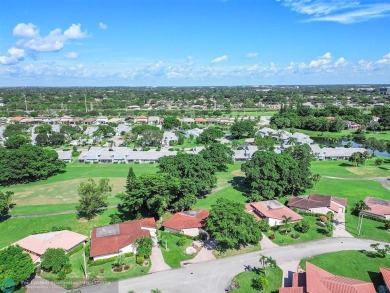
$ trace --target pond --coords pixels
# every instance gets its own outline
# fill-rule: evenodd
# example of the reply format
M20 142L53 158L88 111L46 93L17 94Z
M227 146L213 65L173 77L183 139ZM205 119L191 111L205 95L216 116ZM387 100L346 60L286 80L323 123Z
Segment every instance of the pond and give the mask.
M313 137L313 141L321 146L330 147L342 147L348 144L352 147L359 148L364 148L364 147L363 143L355 141L356 140L334 140L325 138ZM390 158L390 153L387 151L381 152L375 151L375 155L377 156L381 156L385 157ZM374 152L370 149L367 150L372 154Z

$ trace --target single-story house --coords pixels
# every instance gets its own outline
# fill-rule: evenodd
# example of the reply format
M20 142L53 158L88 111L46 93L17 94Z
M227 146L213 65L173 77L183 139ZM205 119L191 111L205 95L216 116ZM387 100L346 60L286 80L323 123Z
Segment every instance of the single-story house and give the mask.
M257 146L246 145L242 150L234 150L234 153L233 158L235 162L243 161L247 161L251 159L254 153L258 150Z
M90 257L94 260L103 259L113 257L123 253L131 252L136 253L136 248L134 245L135 240L141 237L152 237L156 242L156 234L157 226L154 218L145 218L143 219L98 227L94 227L91 233L91 238Z
M161 122L161 118L157 116L149 116L147 120L147 123L150 124L160 124Z
M176 142L178 141L178 137L174 132L170 131L166 131L163 133L162 144L162 145L167 146L169 146L170 141L174 141Z
M12 244L14 245L18 245L31 256L33 262L38 262L47 249L52 248L60 248L68 252L80 244L87 242L88 237L72 231L66 230L61 230L63 231L58 231L31 235L24 238Z
M96 118L95 124L107 124L108 122L108 118L104 116L100 116Z
M188 211L180 212L176 213L163 223L162 225L165 231L182 233L187 235L194 236L199 236L199 230L203 228L205 224L205 219L209 216L209 212L206 210L196 210L194 211Z
M148 122L148 118L145 116L139 116L134 118L134 123L146 123Z
M84 120L83 123L85 124L89 124L89 125L97 123L96 122L96 118L88 118Z
M317 144L311 144L310 146L312 150L313 153L318 160L325 160L329 159L334 160L348 160L352 154L356 152L360 152L362 153L366 151L368 151L364 148L352 148L338 147L332 148L328 147L322 148Z
M329 212L336 213L345 213L347 205L347 200L344 198L340 198L329 196L316 194L312 194L306 197L296 196L291 197L287 205L288 207L307 212L325 214Z
M306 261L306 273L293 273L292 283L292 287L279 288L279 293L375 293L376 289L372 283L350 278L334 275Z
M58 159L64 161L64 162L69 163L72 161L72 151L66 151L58 150L56 151L58 155Z
M297 213L275 200L269 200L265 201L248 203L245 205L247 213L251 214L258 220L265 220L269 226L275 226L283 224L284 217L291 218L290 222L294 223L299 221L303 219L303 217Z
M364 201L365 203L369 208L368 210L364 210L363 212L364 214L384 219L390 219L390 201L388 200L381 199L372 197L366 197Z

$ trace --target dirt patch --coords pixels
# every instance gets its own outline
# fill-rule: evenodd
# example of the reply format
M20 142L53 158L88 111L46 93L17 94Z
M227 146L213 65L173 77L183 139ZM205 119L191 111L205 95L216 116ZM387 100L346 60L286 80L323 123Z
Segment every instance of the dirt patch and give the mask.
M46 204L61 204L74 203L78 201L78 195L77 191L79 186L81 182L87 180L84 178L82 179L75 179L69 180L48 184L44 184L31 187L27 187L21 191L15 191L15 194L13 198L13 202L19 206L39 205ZM112 195L114 195L120 192L123 192L126 179L114 177L110 179L110 184L113 186ZM95 181L101 178L93 178Z
M231 172L232 175L236 177L245 177L245 173L240 170L235 170Z

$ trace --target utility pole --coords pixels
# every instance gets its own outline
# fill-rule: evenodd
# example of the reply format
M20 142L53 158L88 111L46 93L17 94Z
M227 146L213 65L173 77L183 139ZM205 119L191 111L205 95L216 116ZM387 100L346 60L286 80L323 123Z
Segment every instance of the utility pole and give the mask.
M83 252L84 267L85 279L89 278L87 276L87 267L86 262L85 249Z
M358 223L358 236L362 235L361 234L362 224L364 215L362 214L364 213L360 213Z
M26 114L28 111L27 100L25 94L24 96L25 108Z

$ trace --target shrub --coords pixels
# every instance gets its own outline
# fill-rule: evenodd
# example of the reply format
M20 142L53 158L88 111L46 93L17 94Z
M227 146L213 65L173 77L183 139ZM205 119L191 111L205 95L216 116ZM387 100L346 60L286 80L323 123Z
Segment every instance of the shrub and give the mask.
M261 221L259 222L260 228L260 230L263 232L268 232L270 229L269 223L268 225L265 221Z
M59 273L58 271L57 278L59 280L64 280L66 277L66 273L64 271L60 271Z
M271 234L269 237L270 240L274 240L276 238L275 234Z
M123 268L122 266L117 266L113 268L113 271L116 272L120 272L124 269Z
M89 266L97 266L112 262L115 262L117 259L117 257L112 257L110 258L102 259L94 261L90 260L91 261L88 261Z
M307 233L309 231L310 227L310 225L308 221L304 220L295 224L294 229L298 232L303 233Z
M134 253L132 252L128 252L123 255L126 257L130 257L134 256Z
M334 215L330 210L329 212L327 212L326 216L329 221L333 221Z
M176 243L176 245L180 246L184 246L186 243L186 239L184 238L179 239Z
M134 162L134 164L141 164L139 163L141 162L138 161Z
M138 265L142 265L143 264L145 259L143 255L140 255L136 256L136 262Z
M326 223L328 220L327 216L321 216L323 215L319 216L319 220L324 223Z
M297 239L301 237L300 236L299 233L293 233L290 235L293 239Z
M130 269L130 265L125 265L124 268L124 270L129 270Z

